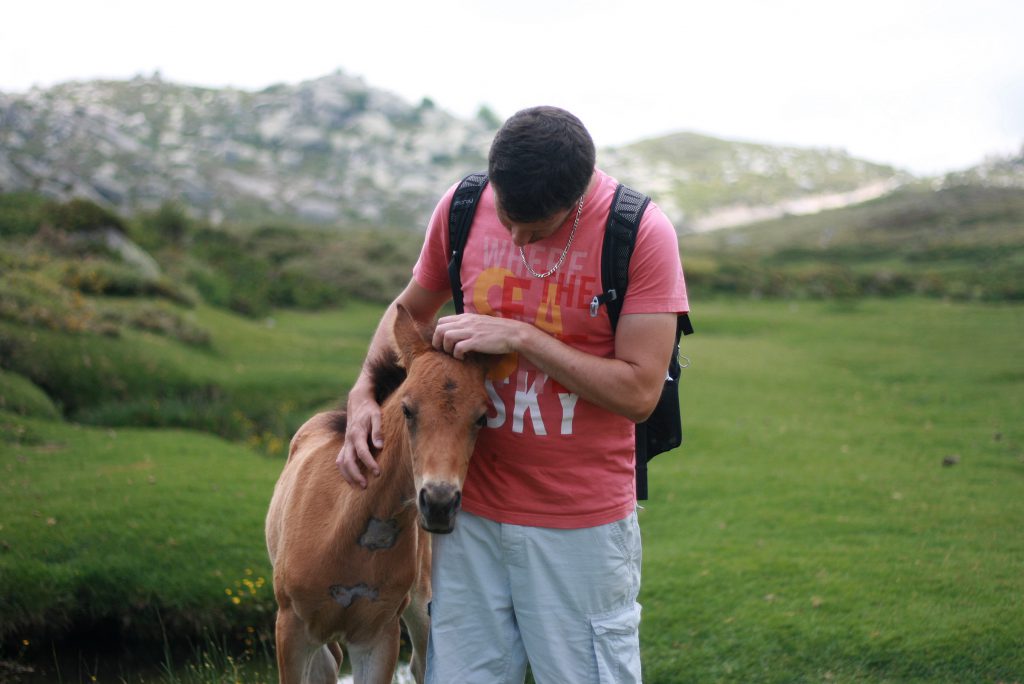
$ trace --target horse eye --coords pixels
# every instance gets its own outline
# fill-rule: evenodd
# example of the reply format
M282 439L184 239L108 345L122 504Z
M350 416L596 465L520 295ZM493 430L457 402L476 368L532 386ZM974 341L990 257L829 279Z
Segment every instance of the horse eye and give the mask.
M475 422L476 426L482 428L486 426L487 422L487 418L486 414L480 416L480 418Z
M402 409L404 417L408 420L412 420L413 416L413 413L410 408L406 405L402 403Z

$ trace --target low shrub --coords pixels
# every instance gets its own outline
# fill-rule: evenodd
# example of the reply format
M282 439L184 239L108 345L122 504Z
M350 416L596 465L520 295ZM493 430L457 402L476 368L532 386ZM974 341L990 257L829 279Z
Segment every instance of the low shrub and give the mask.
M107 228L113 228L123 233L128 233L125 221L115 213L89 200L81 198L75 198L63 203L48 203L42 217L44 222L59 230L70 233L95 231Z
M77 333L88 332L116 337L119 332L116 325L112 325L98 316L95 306L80 294L60 286L40 272L26 271L11 271L0 274L0 319L49 330Z
M7 412L27 416L55 419L59 418L59 411L50 398L37 386L23 376L10 372L0 370L0 412Z
M177 313L167 308L156 306L147 306L136 310L127 315L126 322L132 328L154 333L177 340L190 345L208 347L211 342L211 336L208 331L194 324L190 323Z
M0 367L17 373L32 381L58 404L66 415L73 415L79 410L111 401L147 396L155 397L188 396L194 391L196 384L184 370L166 360L149 355L143 346L125 343L119 339L88 333L69 335L59 330L30 327L0 321ZM116 325L108 323L114 331L118 329Z
M61 283L67 287L86 294L126 297L160 297L185 306L194 306L195 302L184 290L165 278L159 277L148 277L131 266L106 259L88 258L83 260L68 263L64 266Z
M14 193L0 194L0 237L24 236L34 234L38 229L44 218L48 201L40 195L28 192L18 192Z

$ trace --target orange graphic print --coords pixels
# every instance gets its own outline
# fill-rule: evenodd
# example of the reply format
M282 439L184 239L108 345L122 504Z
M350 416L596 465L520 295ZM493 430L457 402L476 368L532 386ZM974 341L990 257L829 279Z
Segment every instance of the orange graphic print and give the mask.
M517 354L508 354L489 374L487 389L494 411L488 415L488 426L495 429L503 427L510 419L512 432L522 433L528 428L536 436L547 436L553 428L555 434L572 435L577 396L528 364L522 364ZM561 273L559 279L543 280L521 277L505 266L493 266L482 270L474 282L470 299L476 313L526 321L562 341L585 339L583 335L568 335L564 333L563 304L574 305L576 300L589 301L579 294L585 287L584 279Z

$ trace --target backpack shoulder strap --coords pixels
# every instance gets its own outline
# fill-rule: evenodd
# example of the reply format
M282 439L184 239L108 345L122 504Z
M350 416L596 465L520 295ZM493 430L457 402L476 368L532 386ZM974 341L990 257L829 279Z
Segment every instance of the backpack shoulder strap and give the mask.
M456 313L463 313L464 307L461 278L461 267L464 248L466 244L479 199L488 181L487 173L479 172L468 175L461 180L453 196L449 210L448 228L449 232L449 255L448 272Z
M603 243L601 263L603 293L592 298L590 316L597 316L600 305L605 303L613 331L614 331L621 311L629 278L629 265L641 219L650 201L649 197L621 183L616 189L610 210ZM693 334L693 329L688 314L684 313L678 316L676 336Z
M629 279L628 274L630 260L634 247L639 224L650 198L620 183L613 197L605 232L601 258L602 293L592 299L590 312L591 316L597 316L599 308L602 303L606 305L612 329L616 328Z

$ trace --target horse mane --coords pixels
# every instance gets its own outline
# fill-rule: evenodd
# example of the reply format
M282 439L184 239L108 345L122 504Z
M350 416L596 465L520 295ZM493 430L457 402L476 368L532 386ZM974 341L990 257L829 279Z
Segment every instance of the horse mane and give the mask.
M345 410L339 409L330 412L327 419L329 420L328 426L333 432L339 435L344 435L347 428L347 415Z
M375 401L381 406L387 398L397 390L407 377L407 370L400 366L397 353L391 349L386 349L378 358L371 362L369 370L374 390Z

